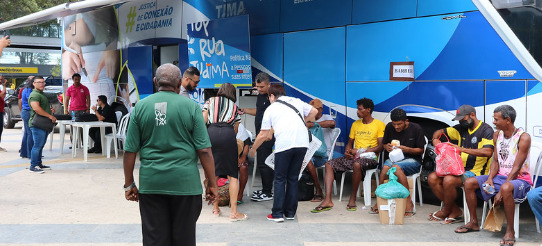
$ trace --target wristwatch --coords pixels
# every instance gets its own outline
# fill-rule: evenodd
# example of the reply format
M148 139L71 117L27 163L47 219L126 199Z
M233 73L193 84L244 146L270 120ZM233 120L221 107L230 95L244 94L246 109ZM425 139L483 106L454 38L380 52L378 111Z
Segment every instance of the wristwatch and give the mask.
M136 187L135 181L134 183L133 183L127 187L124 187L124 184L123 187L123 188L125 192L130 190L135 187Z

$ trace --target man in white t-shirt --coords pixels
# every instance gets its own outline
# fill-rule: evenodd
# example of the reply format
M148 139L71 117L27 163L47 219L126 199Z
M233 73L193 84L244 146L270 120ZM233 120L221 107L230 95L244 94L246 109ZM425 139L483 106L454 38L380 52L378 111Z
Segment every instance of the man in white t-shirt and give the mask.
M306 119L311 119L315 117L318 111L310 105L296 98L289 97L285 96L285 91L283 86L274 84L268 89L268 94L271 104L266 110L263 116L261 129L250 151L251 156L254 156L259 146L265 141L271 140L274 133L275 139L275 161L274 198L272 212L266 219L277 222L283 222L285 217L290 220L295 219L298 202L297 194L298 192L298 178L304 157L309 146L309 137L306 125Z
M308 103L319 111L315 117L315 123L311 122L307 122L307 127L311 128L317 123L321 126L324 134L324 139L327 149L327 154L333 155L332 144L333 141L332 136L332 131L335 126L335 121L330 114L323 114L323 104L320 99L315 99ZM317 175L316 168L324 166L326 161L328 160L328 156L316 156L316 154L308 164L307 168L314 182L315 192L312 202L321 202L323 199L323 193Z

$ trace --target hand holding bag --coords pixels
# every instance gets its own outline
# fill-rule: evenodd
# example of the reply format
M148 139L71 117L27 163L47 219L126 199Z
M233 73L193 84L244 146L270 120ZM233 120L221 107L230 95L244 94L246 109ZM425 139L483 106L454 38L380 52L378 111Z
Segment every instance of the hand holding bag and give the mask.
M41 129L44 130L49 133L50 132L53 130L56 123L53 123L52 120L47 117L40 115L36 113L33 118L32 123L33 126Z
M501 231L504 221L504 212L500 207L496 207L494 203L493 206L488 213L483 228L485 230L493 232L497 232Z
M435 146L435 151L437 155L436 160L436 174L441 177L448 175L452 175L457 176L461 175L465 173L465 171L462 159L460 155L460 151L454 147L448 142L441 142Z

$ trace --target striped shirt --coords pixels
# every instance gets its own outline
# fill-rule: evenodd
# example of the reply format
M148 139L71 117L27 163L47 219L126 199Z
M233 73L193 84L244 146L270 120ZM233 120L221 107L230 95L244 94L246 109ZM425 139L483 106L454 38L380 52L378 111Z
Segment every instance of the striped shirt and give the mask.
M476 149L489 148L494 149L493 142L493 128L486 123L480 121L479 125L472 131L469 129L463 128L459 125L452 127L445 128L445 133L449 136L450 140L454 140L458 141L457 145L464 148ZM490 158L472 155L462 152L461 156L465 167L465 171L472 171L476 176L489 174Z
M236 122L240 122L241 119L238 113L238 106L231 100L225 97L217 96L218 97L213 97L207 100L204 105L203 110L208 110L208 119L206 124L221 123L227 123L233 126Z

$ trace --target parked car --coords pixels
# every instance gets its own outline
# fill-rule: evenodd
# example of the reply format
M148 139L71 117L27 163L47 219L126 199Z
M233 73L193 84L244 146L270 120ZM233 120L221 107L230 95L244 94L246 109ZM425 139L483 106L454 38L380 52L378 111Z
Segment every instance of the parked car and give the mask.
M19 91L24 87L23 83L14 90L10 88L7 89L6 97L4 98L5 102L5 114L3 122L3 126L9 129L14 127L17 122L22 120L21 116L21 112L18 105L18 97ZM44 95L48 98L51 105L55 110L55 114L63 114L63 91L62 82L60 79L56 79L49 77L45 80L46 84L44 91Z

